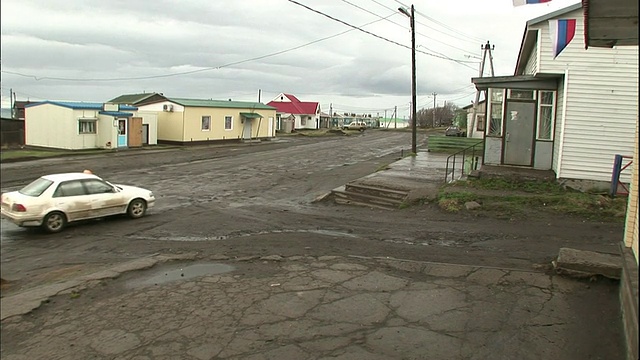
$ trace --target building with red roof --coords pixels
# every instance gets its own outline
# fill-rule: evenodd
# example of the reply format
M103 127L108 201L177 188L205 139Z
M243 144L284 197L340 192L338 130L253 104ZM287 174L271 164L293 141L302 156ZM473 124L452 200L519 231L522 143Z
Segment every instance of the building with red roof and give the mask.
M285 128L282 124L282 121L288 120L293 122L293 129L318 129L320 124L320 106L318 102L305 102L301 101L295 96L291 94L281 93L266 105L274 107L277 109L277 129L281 130Z

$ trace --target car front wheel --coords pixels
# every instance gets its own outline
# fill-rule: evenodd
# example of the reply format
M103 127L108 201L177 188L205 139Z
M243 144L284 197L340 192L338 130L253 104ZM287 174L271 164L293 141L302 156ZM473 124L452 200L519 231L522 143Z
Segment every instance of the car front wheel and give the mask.
M135 219L140 218L144 216L146 212L147 206L145 201L141 199L137 198L137 199L132 200L129 204L127 211L127 214L130 218Z
M56 233L62 231L66 225L67 219L66 221L66 217L63 213L55 211L57 212L52 212L46 215L44 219L42 224L42 228L46 231L50 233Z

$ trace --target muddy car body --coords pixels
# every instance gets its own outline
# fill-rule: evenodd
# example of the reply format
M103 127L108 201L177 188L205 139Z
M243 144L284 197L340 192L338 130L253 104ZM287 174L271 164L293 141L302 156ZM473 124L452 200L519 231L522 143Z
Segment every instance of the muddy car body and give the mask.
M146 210L155 205L155 197L150 190L132 186L112 184L93 174L81 173L67 173L42 176L20 190L2 194L1 199L1 216L21 227L40 227L49 232L59 232L70 222L121 214L126 214L133 218L140 218L146 214Z

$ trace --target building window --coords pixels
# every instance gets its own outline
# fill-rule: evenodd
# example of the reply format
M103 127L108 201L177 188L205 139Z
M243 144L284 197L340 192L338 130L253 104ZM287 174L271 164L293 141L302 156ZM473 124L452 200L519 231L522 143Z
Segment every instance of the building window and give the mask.
M306 117L301 117L301 124L302 126L306 126Z
M96 121L94 120L79 120L78 125L79 123L79 129L78 127L79 134L96 134Z
M204 131L210 131L211 129L211 117L209 116L202 116L201 123L201 130Z
M476 116L477 121L476 122L477 125L476 128L477 131L484 131L485 129L485 115L481 114L480 114Z
M224 121L225 119L225 130L232 130L233 120L232 116L225 116Z
M491 110L489 128L487 136L502 136L502 125L503 103L503 99L504 93L502 89L491 89Z
M540 91L540 98L538 110L538 117L537 140L553 140L553 130L554 107L555 92L551 91Z
M510 89L509 92L509 99L530 100L535 100L535 93L537 93L533 90L524 90Z

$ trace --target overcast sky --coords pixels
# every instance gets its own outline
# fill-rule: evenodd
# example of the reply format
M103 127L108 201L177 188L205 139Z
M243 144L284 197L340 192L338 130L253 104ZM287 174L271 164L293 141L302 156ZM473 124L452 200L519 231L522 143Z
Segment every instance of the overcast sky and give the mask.
M170 97L205 98L256 101L261 89L261 101L267 103L282 91L293 94L304 101L318 101L326 113L332 103L334 111L390 115L396 105L400 117L408 115L411 98L411 36L408 18L396 9L403 4L410 7L408 0L295 0L313 11L288 0L174 0L1 0L1 90L3 107L8 107L10 88L16 93L18 100L63 100L104 102L124 93L160 92ZM418 108L433 108L433 91L439 107L445 100L463 107L471 102L475 94L470 78L478 75L482 44L489 40L495 47L493 54L496 75L512 75L526 21L575 3L580 0L554 0L549 3L514 7L511 0L415 0ZM379 37L352 28L344 23L359 27ZM320 12L344 22L333 21Z

